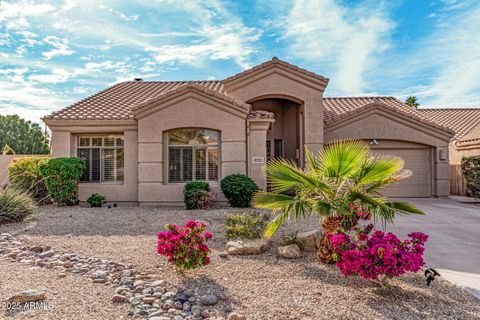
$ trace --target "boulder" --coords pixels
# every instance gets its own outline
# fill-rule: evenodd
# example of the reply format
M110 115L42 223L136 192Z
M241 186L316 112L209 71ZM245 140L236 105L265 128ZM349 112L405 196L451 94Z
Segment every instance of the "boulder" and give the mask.
M200 297L200 301L202 305L214 305L218 303L218 297L215 295L209 294L205 294L207 295L203 295Z
M301 252L299 246L296 244L290 244L292 245L281 246L277 248L277 254L279 257L291 259L300 258L301 256Z
M227 253L230 255L256 255L260 254L264 252L268 249L268 241L261 239L257 239L253 240L241 240L229 241L226 245Z
M228 315L227 320L246 320L246 317L243 315L233 312Z
M46 297L46 291L44 290L29 289L29 290L22 291L15 294L9 298L8 297L7 302L12 303L23 303L40 301L45 299Z
M316 250L315 246L320 240L322 236L322 231L320 230L313 230L305 232L299 233L298 233L296 238L296 242L300 248L304 251L310 252L314 252Z

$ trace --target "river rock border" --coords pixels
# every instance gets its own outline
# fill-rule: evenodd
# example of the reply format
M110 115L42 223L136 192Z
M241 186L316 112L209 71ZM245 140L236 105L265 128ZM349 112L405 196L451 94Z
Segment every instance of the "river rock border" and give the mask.
M60 278L64 277L69 273L90 278L94 284L108 285L114 288L112 303L129 303L132 309L127 316L152 320L201 320L207 318L212 319L208 307L217 303L220 298L214 295L207 295L197 296L194 291L180 288L174 288L163 279L156 279L153 275L138 271L133 265L114 262L109 260L82 256L74 252L61 252L48 246L28 245L20 241L10 234L4 232L0 237L0 256L12 262L18 262L35 267L56 270ZM233 320L236 314L231 314L228 318Z

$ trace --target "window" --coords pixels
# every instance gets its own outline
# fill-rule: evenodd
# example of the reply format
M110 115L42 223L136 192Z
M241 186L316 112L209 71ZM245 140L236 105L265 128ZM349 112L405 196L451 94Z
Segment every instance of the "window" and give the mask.
M80 180L83 182L107 182L124 181L124 163L123 136L79 136L77 144L77 156L79 157L85 162L86 168Z
M196 180L203 180L218 181L219 171L218 143L220 134L216 131L205 129L198 129L190 128L188 129L179 129L168 131L168 166L169 182L186 182Z

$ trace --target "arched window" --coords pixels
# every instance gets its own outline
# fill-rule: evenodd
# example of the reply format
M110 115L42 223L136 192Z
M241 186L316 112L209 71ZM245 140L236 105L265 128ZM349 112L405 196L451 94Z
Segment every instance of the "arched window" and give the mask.
M167 131L168 151L168 181L173 183L178 182L185 182L197 180L203 180L218 181L219 172L219 154L218 150L219 136L219 132L214 130L195 128L184 128Z

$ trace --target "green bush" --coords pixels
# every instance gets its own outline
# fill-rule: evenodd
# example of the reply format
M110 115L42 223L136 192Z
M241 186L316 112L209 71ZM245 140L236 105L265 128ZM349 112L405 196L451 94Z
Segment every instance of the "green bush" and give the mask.
M83 172L85 164L80 158L72 157L74 158L55 158L41 165L39 169L42 176L45 180L44 181L50 196L57 205L74 205L78 204L78 185L79 179Z
M88 202L91 206L92 207L102 207L105 203L106 197L101 195L97 193L94 194L92 194L87 200L87 204Z
M463 157L461 166L464 176L466 180L466 194L467 196L479 199L480 197L480 156L474 156L470 157Z
M37 156L35 157L14 158L8 168L9 182L13 188L22 192L28 192L38 203L45 204L50 202L50 201L43 177L40 175L39 170L40 165L48 162L50 158Z
M16 189L9 187L0 191L0 224L21 221L28 215L33 213L36 208L36 205L33 199L26 193Z
M225 225L226 237L228 240L237 239L254 239L261 238L263 231L267 224L269 219L269 215L258 213L245 213L241 214L234 214L226 216Z
M193 181L185 184L183 192L184 194L184 202L187 210L200 209L205 209L209 207L212 203L213 199L208 182L198 181Z
M232 207L250 207L253 194L258 190L258 187L252 179L245 175L241 174L232 174L222 179L220 184L222 191Z
M296 230L288 232L286 232L281 234L279 240L280 245L285 246L295 244L297 243L297 239L298 231Z

